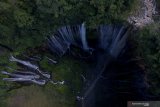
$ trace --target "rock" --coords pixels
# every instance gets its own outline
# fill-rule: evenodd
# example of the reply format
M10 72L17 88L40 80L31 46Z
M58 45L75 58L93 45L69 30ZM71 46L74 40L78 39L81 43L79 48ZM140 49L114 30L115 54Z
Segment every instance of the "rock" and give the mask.
M131 16L128 18L128 22L132 24L136 27L141 28L145 26L154 22L153 17L153 15L157 12L155 11L156 7L155 2L154 0L141 0L141 5L139 9L135 15Z

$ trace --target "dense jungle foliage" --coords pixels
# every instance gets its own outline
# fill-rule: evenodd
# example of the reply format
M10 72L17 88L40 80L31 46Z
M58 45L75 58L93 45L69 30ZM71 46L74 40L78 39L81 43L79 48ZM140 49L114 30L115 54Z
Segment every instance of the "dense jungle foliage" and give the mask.
M79 23L86 22L88 27L94 28L96 26L100 24L109 23L113 23L123 21L126 19L127 14L129 14L130 10L136 5L133 5L137 2L134 0L99 0L101 1L93 0L39 0L0 0L0 43L2 43L9 46L18 51L23 51L25 48L30 47L36 46L42 43L45 39L45 37L50 35L53 33L54 29L62 25L71 24L75 24Z

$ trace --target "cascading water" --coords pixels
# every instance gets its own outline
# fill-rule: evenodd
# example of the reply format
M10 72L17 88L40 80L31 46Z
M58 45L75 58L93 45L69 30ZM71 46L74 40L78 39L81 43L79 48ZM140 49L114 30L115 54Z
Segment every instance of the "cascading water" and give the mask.
M132 28L133 27L128 26L118 25L102 25L97 29L98 31L98 41L97 48L93 49L88 46L88 44L86 38L86 32L84 24L80 25L74 26L66 26L59 29L55 35L48 38L48 42L49 46L52 51L60 56L61 56L65 54L67 50L69 50L71 45L73 45L80 48L84 51L90 52L91 48L93 52L89 55L93 58L94 63L93 65L87 73L86 77L87 81L84 86L82 92L77 97L78 102L80 107L104 107L102 104L106 104L105 107L121 107L118 104L124 105L124 103L121 104L121 100L118 101L117 98L120 98L119 95L126 95L126 94L123 93L130 93L126 96L129 96L131 92L131 94L135 94L135 98L139 98L137 97L138 95L140 100L146 100L147 98L148 97L144 94L146 93L141 90L146 89L146 86L143 73L139 73L141 69L137 68L134 68L137 65L133 64L133 68L132 68L125 67L129 69L123 70L122 68L116 69L111 69L106 66L110 65L113 62L117 60L118 60L120 55L123 56L122 60L122 64L127 60L130 60L125 58L125 49L129 34L131 32ZM103 99L104 96L101 92L103 88L105 93L105 99L109 101L103 101L105 100L99 101L99 99L97 98ZM123 80L119 79L119 75L126 77L130 74L129 78ZM122 101L127 101L128 97L124 97L126 98L126 99ZM116 64L113 68L118 67ZM123 88L119 90L116 90L120 88ZM118 92L123 94L117 94ZM97 95L100 95L100 97L97 97ZM123 60L123 58L126 59L126 60ZM118 103L114 103L114 102L114 101ZM131 90L133 91L128 91Z
M57 30L57 33L56 31L55 35L49 37L48 40L48 44L51 50L59 56L61 56L65 54L67 50L69 50L71 45L73 45L82 49L85 51L89 51L90 49L87 43L86 38L86 30L84 22L82 25L72 26L65 26Z
M98 48L96 52L97 54L97 58L96 62L97 62L95 67L91 69L91 75L92 75L82 93L81 101L82 103L81 107L95 107L94 100L93 96L91 95L94 95L95 89L96 86L98 81L99 81L102 76L103 72L104 72L106 67L112 60L117 58L123 49L126 43L129 31L132 30L128 27L121 26L107 25L103 25L98 28L98 32L100 33L99 40Z

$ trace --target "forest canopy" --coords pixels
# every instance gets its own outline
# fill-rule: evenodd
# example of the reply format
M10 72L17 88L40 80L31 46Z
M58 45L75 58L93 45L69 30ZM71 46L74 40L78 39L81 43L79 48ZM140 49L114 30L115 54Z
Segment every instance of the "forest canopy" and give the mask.
M11 48L18 50L16 51L21 51L28 47L40 45L43 42L45 37L51 35L55 29L62 25L71 24L76 24L80 23L85 22L89 28L93 28L98 25L107 23L111 23L120 22L125 20L127 15L132 8L133 8L133 4L137 2L134 0L99 0L101 1L93 0L40 0L0 0L0 35L0 43L7 45L12 46Z

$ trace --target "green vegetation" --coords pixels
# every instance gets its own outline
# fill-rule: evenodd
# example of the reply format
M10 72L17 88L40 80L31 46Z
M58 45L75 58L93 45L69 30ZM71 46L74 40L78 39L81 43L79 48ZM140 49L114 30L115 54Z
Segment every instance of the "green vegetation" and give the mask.
M65 96L64 94L58 93L57 92L54 87L49 87L47 86L43 87L32 85L33 86L29 86L23 87L17 90L13 90L11 94L10 93L10 97L7 100L8 104L6 105L9 107L36 107L34 106L41 107L75 107L74 100L74 98L72 97Z
M152 93L158 95L156 94L160 94L160 88L159 84L160 78L160 71L159 73L160 69L160 33L159 28L160 30L160 25L157 21L157 23L146 27L141 30L136 37L137 42L138 40L139 45L139 49L137 51L142 58L144 58L145 63L147 66L147 73L146 71L147 75L148 81L149 82L151 87L150 88L150 89Z
M61 60L58 61L58 64L53 64L49 63L47 58L45 57L47 56L51 57L51 55L49 54L45 54L45 56L41 62L40 60L40 65L42 70L50 72L52 74L52 78L55 82L64 80L65 81L65 85L55 85L51 83L49 83L43 87L34 85L23 86L16 83L12 83L1 81L0 82L0 87L1 85L0 92L0 96L1 102L0 100L0 105L4 104L4 107L11 107L15 104L15 107L34 107L35 105L36 104L41 105L37 107L52 107L53 105L56 107L75 107L76 102L75 101L75 97L82 88L83 83L81 75L85 73L87 69L88 64L85 62L79 61L75 59L68 56L64 56ZM4 56L4 59L2 59L3 63L5 63L5 60L8 67L9 66L12 68L17 69L19 66L16 65L16 63L12 63L8 61L8 57ZM8 72L8 69L3 66L0 69L3 70L7 70ZM0 75L0 79L3 80L1 79L8 76ZM22 102L16 102L17 98L22 100ZM11 89L13 90L9 91L7 91ZM9 70L11 73L12 71Z
M89 68L87 63L83 61L79 61L75 59L68 56L64 56L58 63L59 64L49 64L47 59L45 57L40 63L40 64L43 69L48 71L52 73L52 76L54 80L61 81L63 80L67 82L65 83L69 85L68 89L69 87L73 92L73 94L75 94L81 90L83 84L82 83L82 79L81 74L85 74L86 70ZM63 87L57 87L56 89L60 92L64 94L66 94L65 89L64 91Z
M93 0L54 0L17 0L11 1L13 0L0 0L0 43L7 45L11 47L16 51L20 51L21 52L25 50L26 48L36 46L42 44L42 43L47 35L48 36L52 34L54 30L60 26L68 24L77 24L79 23L86 22L88 27L92 28L100 24L109 23L114 23L123 21L127 18L126 17L135 6L137 0L99 0L101 1Z

